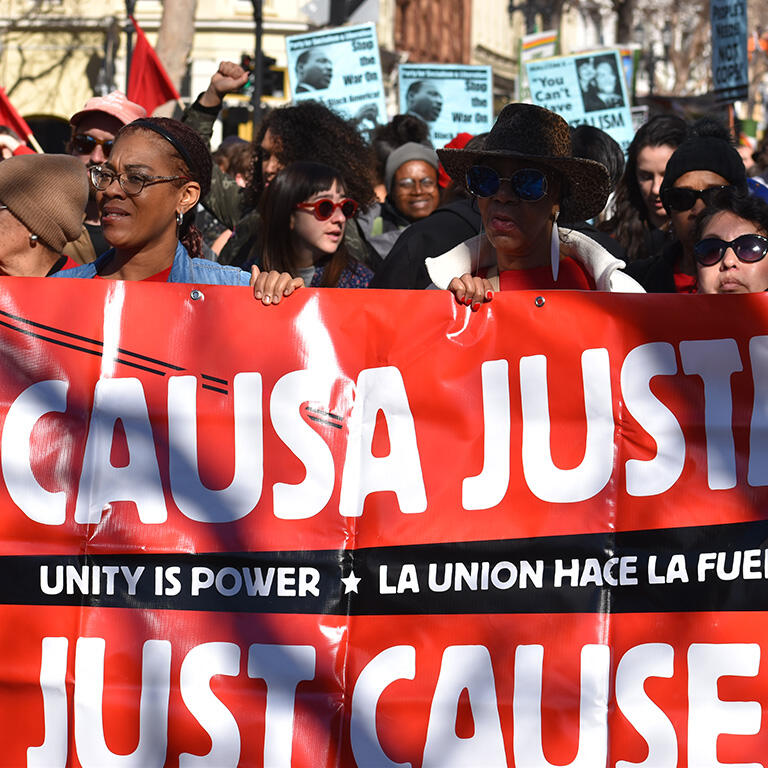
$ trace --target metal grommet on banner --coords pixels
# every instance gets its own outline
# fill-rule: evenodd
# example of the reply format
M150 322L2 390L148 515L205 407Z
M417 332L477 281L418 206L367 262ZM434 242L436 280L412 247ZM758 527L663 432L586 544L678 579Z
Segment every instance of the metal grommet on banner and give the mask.
M545 302L545 298L541 296L537 296L535 300L535 305L540 308L540 307L544 306Z
M205 297L204 296L203 294L200 290L196 289L193 289L190 294L191 299L196 301L201 299Z

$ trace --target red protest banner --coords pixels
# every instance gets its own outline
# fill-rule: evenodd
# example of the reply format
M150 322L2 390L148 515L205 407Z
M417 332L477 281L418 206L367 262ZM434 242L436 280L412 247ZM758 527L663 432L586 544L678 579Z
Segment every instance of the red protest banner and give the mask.
M475 314L442 292L301 291L277 307L263 308L245 289L205 286L195 299L190 286L8 278L0 302L0 619L0 718L6 726L4 760L13 765L414 765L596 766L649 761L664 765L758 764L768 745L761 717L768 693L760 668L767 626L768 346L765 297L624 296L567 292L501 294Z

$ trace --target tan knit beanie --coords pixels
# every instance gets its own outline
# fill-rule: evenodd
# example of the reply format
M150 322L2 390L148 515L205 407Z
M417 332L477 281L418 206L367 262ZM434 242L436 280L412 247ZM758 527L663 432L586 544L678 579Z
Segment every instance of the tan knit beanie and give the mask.
M89 191L87 172L84 164L73 156L50 154L30 154L12 157L0 163L0 204L7 206L11 213L45 244L57 253L61 253L66 243L77 239L81 233Z

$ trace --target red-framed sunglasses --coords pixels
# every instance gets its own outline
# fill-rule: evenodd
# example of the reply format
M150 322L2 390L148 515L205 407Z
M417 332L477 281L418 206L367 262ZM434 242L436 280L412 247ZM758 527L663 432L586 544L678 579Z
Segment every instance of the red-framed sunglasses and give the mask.
M333 214L337 207L340 209L343 216L347 219L353 218L358 208L358 203L352 199L346 198L338 202L335 202L329 198L322 198L313 202L304 202L296 205L294 209L299 209L312 211L316 219L320 221L328 220Z

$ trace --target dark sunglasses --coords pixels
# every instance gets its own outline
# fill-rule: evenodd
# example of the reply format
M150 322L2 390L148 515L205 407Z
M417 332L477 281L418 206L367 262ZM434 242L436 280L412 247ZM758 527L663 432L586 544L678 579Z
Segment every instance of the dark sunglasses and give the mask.
M755 234L744 234L729 242L716 238L706 238L697 243L694 247L694 254L697 262L703 266L712 266L720 262L729 248L733 250L739 260L746 263L754 263L763 259L768 251L768 238Z
M696 204L697 199L701 199L707 207L710 205L714 196L723 190L731 189L731 185L724 185L701 190L697 190L685 187L671 188L665 190L661 196L662 202L667 209L681 212L689 210Z
M105 157L108 157L114 144L114 139L100 140L85 134L78 134L73 137L71 143L72 150L77 154L84 155L90 155L94 150L96 146L101 146Z
M312 211L316 219L320 221L324 221L329 219L338 207L341 211L342 215L347 219L353 218L358 208L357 202L351 199L346 198L336 203L329 198L323 198L313 202L305 202L297 204L294 208Z
M495 194L499 189L502 182L509 182L516 197L525 202L535 202L544 198L547 193L548 187L546 175L542 171L535 169L521 169L513 173L511 177L500 177L496 170L486 166L476 165L470 167L466 173L466 184L469 191L477 197L486 198Z

